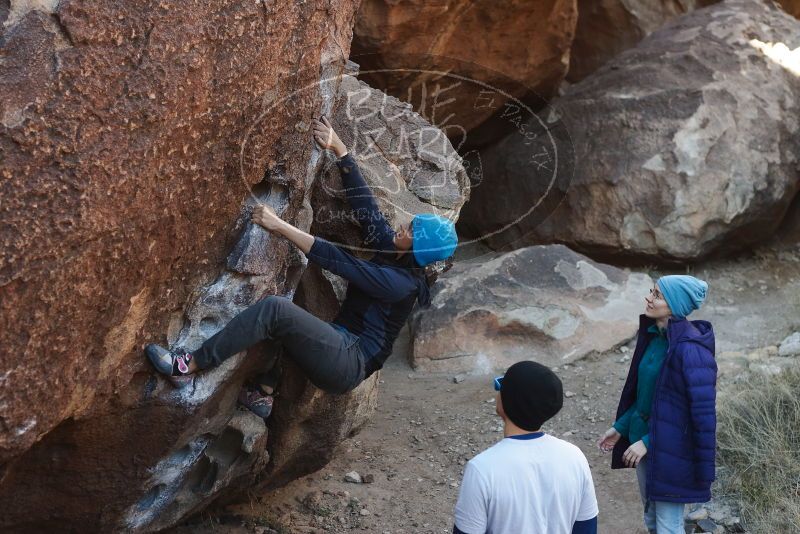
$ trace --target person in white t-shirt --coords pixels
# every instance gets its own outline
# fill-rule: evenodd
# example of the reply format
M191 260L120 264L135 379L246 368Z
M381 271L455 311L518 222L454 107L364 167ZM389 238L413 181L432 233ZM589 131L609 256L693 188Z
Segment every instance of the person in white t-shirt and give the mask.
M455 511L454 534L596 534L598 509L590 468L586 458L577 446L541 432L542 424L557 414L563 405L563 387L559 378L546 366L530 361L513 364L503 376L495 379L497 413L504 421L504 439L470 460L466 467Z

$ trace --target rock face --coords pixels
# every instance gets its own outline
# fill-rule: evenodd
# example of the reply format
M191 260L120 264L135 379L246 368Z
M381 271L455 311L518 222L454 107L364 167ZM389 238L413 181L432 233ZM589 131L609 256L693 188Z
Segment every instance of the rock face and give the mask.
M552 96L567 72L569 47L574 34L577 12L574 0L501 1L481 0L476 1L448 0L444 2L365 0L361 3L354 32L353 55L365 71L389 69L389 72L365 73L365 79L373 86L412 103L428 120L440 127L449 126L448 135L456 134L459 129L469 131L489 117L498 108L479 106L480 92L488 88L435 74L453 72L470 80L477 80L491 87L507 88L520 98L525 86L543 97ZM508 88L508 77L519 82Z
M578 18L574 40L571 47L569 71L566 79L573 83L583 79L619 53L632 47L643 38L659 28L666 22L674 17L715 2L717 0L578 0Z
M508 253L476 258L458 263L438 280L431 309L415 311L411 324L413 337L412 362L415 367L431 371L486 373L504 369L517 361L532 359L551 366L571 362L590 353L608 350L630 339L636 332L645 297L653 286L650 277L597 263L560 245L525 247Z
M565 199L547 220L523 219L511 231L487 240L495 248L516 239L515 247L525 243L560 242L597 255L632 256L659 260L688 261L749 246L771 235L779 225L800 185L798 179L800 78L790 50L800 47L800 23L770 3L730 0L676 19L571 88L552 105L570 133L575 150L576 169L570 184L559 191ZM532 165L520 166L515 177L497 171L485 162L517 157L520 161L530 149L519 136L501 141L484 156L484 180L464 215L465 222L499 225L505 215L495 207L505 202L506 212L518 213L530 202L524 191L542 184L541 172ZM494 197L493 190L516 190L516 196ZM511 184L491 182L496 177L515 180Z
M245 377L263 362L239 356L198 380L193 390L180 394L153 375L140 350L147 340L165 340L191 348L243 308L266 294L292 295L304 262L284 241L270 239L242 222L241 210L256 199L272 204L286 219L308 228L312 216L307 197L319 157L302 127L311 117L330 110L336 87L314 84L337 70L323 65L340 54L338 42L349 42L354 6L347 1L318 10L317 3L283 7L263 3L203 2L192 4L162 2L157 9L135 3L75 2L14 3L3 30L2 124L0 147L3 155L2 220L3 259L0 270L3 360L0 506L1 530L151 530L166 526L226 492L250 484L268 460L264 422L235 410L236 393ZM315 88L307 99L273 106L307 84ZM304 59L274 62L276 52ZM313 43L301 54L297 42Z
M469 179L462 165L462 159L439 128L432 126L413 110L411 105L389 96L350 76L344 76L336 109L347 110L336 114L332 123L346 145L353 150L361 172L370 184L381 210L393 226L410 221L414 214L429 211L456 220L462 207L469 198ZM321 178L316 183L312 195L315 213L312 229L316 234L336 240L341 244L357 247L361 244L360 234L353 223L354 216L347 206L338 169L330 159ZM369 256L372 252L355 248L352 252Z
M786 12L796 17L800 18L800 0L778 0L780 4Z
M2 156L0 298L2 360L0 422L0 531L150 531L163 528L221 498L261 481L269 456L264 446L314 438L331 444L358 426L374 401L374 382L338 403L311 390L291 368L285 369L286 402L277 408L268 433L263 421L235 407L239 387L248 376L276 359L274 346L237 355L217 369L199 376L192 388L177 392L156 376L141 354L144 342L159 341L192 349L245 307L270 294L293 295L306 260L284 240L273 238L247 222L246 211L255 201L270 203L284 219L308 229L312 220L311 187L326 165L308 135L311 117L332 113L346 79L342 77L355 7L351 2L280 4L272 2L161 2L156 8L139 3L15 2L3 11L0 146ZM285 477L311 467L288 448L272 451ZM294 428L310 421L327 421L313 435ZM411 175L400 183L416 183Z

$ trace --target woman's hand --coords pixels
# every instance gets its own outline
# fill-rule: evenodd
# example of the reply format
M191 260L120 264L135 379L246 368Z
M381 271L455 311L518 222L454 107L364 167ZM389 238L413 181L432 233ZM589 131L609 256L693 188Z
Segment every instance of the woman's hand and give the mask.
M623 461L627 467L636 467L647 452L647 448L642 440L639 440L628 448L623 455Z
M604 452L607 452L613 449L613 448L620 438L621 434L613 427L608 430L598 439L597 444L600 450Z
M321 121L314 119L313 122L314 138L319 146L323 149L331 149L339 159L347 153L347 148L333 129L327 118L323 116Z
M252 221L270 231L274 231L285 224L277 215L270 206L263 204L258 204L253 210L251 218Z

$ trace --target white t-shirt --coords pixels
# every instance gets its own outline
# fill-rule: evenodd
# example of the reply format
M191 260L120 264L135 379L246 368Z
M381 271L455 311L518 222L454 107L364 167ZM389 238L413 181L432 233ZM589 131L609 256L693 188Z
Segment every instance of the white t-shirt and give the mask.
M577 446L549 435L545 434L533 439L506 438L470 460L467 465L455 511L455 525L466 534L570 534L574 523L591 519L599 514L592 477L586 458Z

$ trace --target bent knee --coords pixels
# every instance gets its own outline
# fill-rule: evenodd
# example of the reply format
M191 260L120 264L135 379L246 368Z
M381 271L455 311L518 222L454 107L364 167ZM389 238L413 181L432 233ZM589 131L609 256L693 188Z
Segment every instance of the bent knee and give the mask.
M271 295L261 300L255 305L258 309L260 315L265 316L278 317L282 317L294 314L296 305L289 299L285 297L275 295Z

